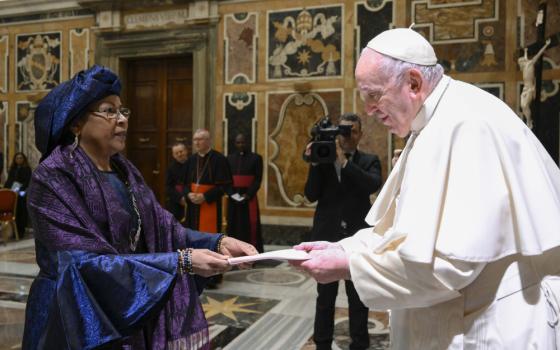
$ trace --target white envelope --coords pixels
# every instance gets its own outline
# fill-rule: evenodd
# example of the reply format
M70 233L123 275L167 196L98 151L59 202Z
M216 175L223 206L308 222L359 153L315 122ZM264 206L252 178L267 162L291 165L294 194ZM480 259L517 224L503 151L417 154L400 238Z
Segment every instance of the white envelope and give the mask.
M234 265L242 263L259 261L260 260L306 260L312 258L306 251L290 249L281 250L273 251L250 256L245 256L233 258L229 258L228 261L230 265Z

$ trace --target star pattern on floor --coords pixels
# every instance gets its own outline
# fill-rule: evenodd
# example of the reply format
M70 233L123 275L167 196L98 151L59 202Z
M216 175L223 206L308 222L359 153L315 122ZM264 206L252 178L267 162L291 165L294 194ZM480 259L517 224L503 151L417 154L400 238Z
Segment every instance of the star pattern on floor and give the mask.
M238 321L234 313L236 312L245 313L262 313L259 311L253 310L245 308L248 306L256 305L259 303L242 303L238 304L236 303L238 298L237 296L232 298L226 299L222 301L217 300L207 296L207 301L202 304L207 320L208 319L216 315L223 315L234 321Z

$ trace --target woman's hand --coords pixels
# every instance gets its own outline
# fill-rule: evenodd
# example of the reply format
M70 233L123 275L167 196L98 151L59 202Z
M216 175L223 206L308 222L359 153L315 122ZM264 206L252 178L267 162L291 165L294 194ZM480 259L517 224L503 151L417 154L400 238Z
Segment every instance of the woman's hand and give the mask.
M231 237L223 237L221 244L221 249L220 253L233 257L252 255L259 254L256 248L250 244Z
M224 255L211 251L207 249L192 249L192 262L193 272L198 275L205 277L221 274L231 269L231 267L227 260L228 256Z
M222 239L220 253L233 257L253 255L259 254L256 248L250 244L231 237L225 237ZM253 265L249 263L244 263L237 266L241 269L249 268Z

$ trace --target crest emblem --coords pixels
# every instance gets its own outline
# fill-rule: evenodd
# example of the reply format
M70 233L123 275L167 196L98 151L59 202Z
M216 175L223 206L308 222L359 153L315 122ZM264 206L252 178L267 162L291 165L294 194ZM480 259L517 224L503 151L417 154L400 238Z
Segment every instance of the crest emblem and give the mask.
M53 88L60 83L60 33L40 33L42 34L18 35L17 40L17 91L46 90Z
M291 11L275 12L269 13L269 51L268 64L269 70L268 79L303 78L333 76L341 76L341 41L342 33L341 18L342 10L340 6Z

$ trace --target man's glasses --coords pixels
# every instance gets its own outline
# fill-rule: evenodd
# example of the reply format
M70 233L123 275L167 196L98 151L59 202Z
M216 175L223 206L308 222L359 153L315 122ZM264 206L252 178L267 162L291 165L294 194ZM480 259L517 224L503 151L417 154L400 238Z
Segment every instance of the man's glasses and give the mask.
M114 108L108 108L104 110L100 111L90 111L92 114L97 116L102 117L108 120L118 120L119 116L121 116L128 120L131 114L131 110L128 108L122 107L118 109Z

